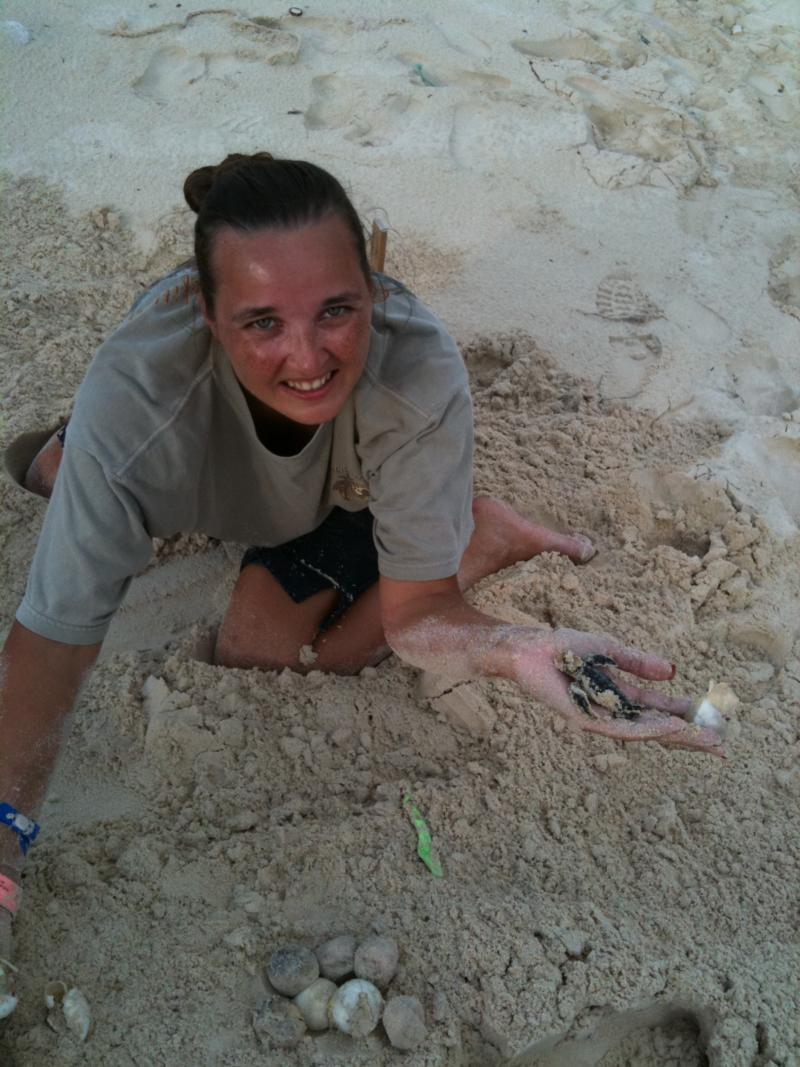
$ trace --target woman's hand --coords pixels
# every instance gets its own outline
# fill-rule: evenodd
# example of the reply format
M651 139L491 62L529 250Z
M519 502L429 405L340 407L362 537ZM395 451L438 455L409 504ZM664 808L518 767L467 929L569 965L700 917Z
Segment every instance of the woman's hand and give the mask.
M649 680L669 680L674 676L675 667L663 658L621 645L609 637L564 629L547 632L528 632L530 636L519 633L511 678L537 700L552 707L579 729L624 741L656 740L663 744L699 750L724 757L722 739L714 730L698 727L684 721L692 702L615 680L615 684L629 700L646 707L635 719L615 718L608 710L592 704L593 715L579 709L569 691L570 679L556 667L554 660L558 653L569 650L579 656L599 654L611 657L622 670Z
M13 948L12 915L5 909L0 907L0 1027L2 1027L2 1021L9 1006L13 1007L13 1001L5 1000L14 993L15 978L12 966Z

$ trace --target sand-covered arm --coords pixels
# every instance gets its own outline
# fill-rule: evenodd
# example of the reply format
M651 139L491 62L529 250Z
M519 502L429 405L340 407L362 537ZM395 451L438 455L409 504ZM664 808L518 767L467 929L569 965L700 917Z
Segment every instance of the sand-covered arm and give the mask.
M401 659L422 669L433 671L455 681L482 676L504 677L516 683L539 702L556 710L578 728L625 741L649 740L723 755L719 736L715 732L688 725L683 718L691 709L691 701L621 683L620 688L631 700L648 708L634 720L615 718L600 707L592 717L579 710L569 692L569 679L555 665L556 654L567 649L581 656L599 654L613 657L620 669L650 681L670 680L676 667L661 657L619 644L611 637L564 629L552 630L509 624L478 611L463 599L456 577L428 582L402 582L380 578L381 616L388 644Z
M0 801L10 805L26 816L36 818L66 730L68 717L83 682L88 675L99 653L100 645L67 645L41 637L15 621L11 628L0 658ZM18 883L23 859L16 834L5 826L0 826L0 873ZM7 958L10 951L10 914L0 907L0 957Z

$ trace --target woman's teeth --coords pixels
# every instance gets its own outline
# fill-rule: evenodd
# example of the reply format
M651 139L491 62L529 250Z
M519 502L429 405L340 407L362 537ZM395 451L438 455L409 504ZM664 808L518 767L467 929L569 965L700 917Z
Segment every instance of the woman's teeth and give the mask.
M332 371L321 377L308 381L286 381L286 385L291 388L300 391L313 391L319 389L327 383L333 375Z

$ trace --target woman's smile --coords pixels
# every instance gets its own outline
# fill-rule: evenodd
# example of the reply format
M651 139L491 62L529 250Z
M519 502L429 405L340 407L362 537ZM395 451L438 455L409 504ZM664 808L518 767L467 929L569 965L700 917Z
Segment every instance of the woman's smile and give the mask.
M321 395L325 388L331 381L336 372L334 369L324 375L310 381L287 381L283 384L293 390L307 395L308 400L312 398L310 394L314 393L314 397Z

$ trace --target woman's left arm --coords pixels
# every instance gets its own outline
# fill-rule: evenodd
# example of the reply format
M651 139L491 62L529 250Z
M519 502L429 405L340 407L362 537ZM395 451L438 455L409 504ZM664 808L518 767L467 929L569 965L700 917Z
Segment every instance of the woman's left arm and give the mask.
M538 701L553 708L580 729L625 741L657 740L662 743L724 755L721 740L714 731L690 725L683 718L691 707L691 701L620 683L619 688L632 701L646 707L635 719L615 718L607 710L595 706L593 716L579 709L569 693L569 680L555 664L557 653L569 650L579 656L598 654L611 657L620 668L641 678L658 681L672 679L676 668L663 658L621 645L609 637L565 629L548 630L506 623L479 612L463 599L456 577L424 582L407 582L380 577L381 617L387 642L401 659L419 668L434 671L455 681L482 676L504 677L516 683Z

